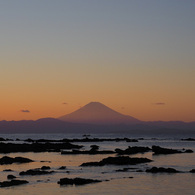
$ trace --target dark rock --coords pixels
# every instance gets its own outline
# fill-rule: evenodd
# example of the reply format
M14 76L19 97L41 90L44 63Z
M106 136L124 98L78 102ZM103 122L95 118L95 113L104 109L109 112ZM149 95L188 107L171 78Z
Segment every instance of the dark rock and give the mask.
M184 150L186 149L180 150L172 149L164 148L157 146L152 146L152 151L153 151L155 155L160 154L168 154L183 153L191 153L194 151L190 150Z
M28 169L30 170L20 172L19 175L32 175L30 176L39 175L44 175L53 173L55 171L43 171L39 169Z
M143 172L143 170L140 170L140 169L135 172Z
M148 147L140 147L136 146L132 147L129 146L127 149L123 150L117 148L116 150L115 148L116 153L121 154L119 155L130 154L134 154L147 152L152 150Z
M91 147L90 145L91 149L90 151L94 152L92 151L97 151L99 148L99 146L97 145L91 145Z
M12 186L25 184L30 183L28 181L24 180L13 180L9 181L6 181L0 182L0 187L8 187Z
M63 185L83 185L93 183L102 182L99 180L88 179L80 178L73 178L75 179L67 178L61 178L63 179L59 179L61 180L57 182L58 184Z
M4 138L0 137L0 141L6 141Z
M15 141L12 139L6 138L6 141Z
M27 158L19 157L12 158L12 157L5 156L0 159L0 164L2 165L6 164L19 163L25 163L34 162L32 160Z
M185 139L180 139L183 141L195 141L195 139L193 138L189 138Z
M41 170L47 170L52 169L48 166L43 166L42 165Z
M124 169L119 169L115 171L118 172L128 172L130 170L134 170L138 168L122 168Z
M145 158L131 158L127 156L120 156L118 157L109 157L102 160L98 162L90 162L84 163L81 165L79 166L96 166L113 165L135 165L135 164L151 162L152 160Z
M132 179L134 177L123 177L123 179Z
M102 154L112 154L116 152L108 150L99 151L94 149L89 149L91 150L83 151L78 150L66 151L62 151L61 154L87 154L91 155Z
M180 172L175 169L171 168L167 168L159 167L160 168L156 167L152 167L151 169L147 169L146 172L155 173L178 173Z
M193 153L193 150L189 149L188 149L183 152L185 153Z
M173 149L164 148L157 146L152 146L152 150L154 153L155 154L170 154L181 153L181 151Z
M65 149L71 149L78 148L82 148L83 146L76 145L69 143L33 143L29 144L23 143L25 144L11 143L0 143L0 153L4 153L21 152L60 152L60 150Z
M9 175L8 174L7 179L15 179L17 177L13 175Z
M195 169L193 169L189 171L192 173L195 173Z
M8 169L6 169L2 171L6 172L12 172L14 170Z
M106 141L110 142L114 141L117 142L121 141L132 142L137 142L139 141L135 139L123 138L92 138L84 137L86 138L79 139L77 138L73 139L69 139L65 138L61 140L51 140L45 139L33 140L29 139L24 141L28 141L32 142L33 141L37 143L40 142L70 142L68 143L73 142L102 142Z
M84 134L83 137L90 137L92 135L88 134Z
M15 157L14 160L14 162L19 163L26 163L33 162L33 160L27 158L21 157Z
M67 169L66 168L66 166L62 166L58 169L61 170Z
M125 138L125 141L128 142L138 142L138 140L137 139L133 139Z
M34 140L33 140L29 138L23 141L30 142L34 142Z

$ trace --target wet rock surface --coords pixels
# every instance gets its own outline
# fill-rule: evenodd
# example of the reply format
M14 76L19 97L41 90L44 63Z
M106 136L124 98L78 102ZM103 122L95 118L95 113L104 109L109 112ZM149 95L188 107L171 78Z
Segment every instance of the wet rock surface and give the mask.
M131 158L127 156L120 156L118 157L111 157L105 158L102 160L98 162L89 162L81 164L80 166L96 166L113 165L135 165L137 164L150 162L153 161L147 158Z
M24 180L12 180L10 181L6 181L0 182L0 187L7 187L19 185L30 183L28 181Z
M39 169L43 170L47 170L52 169L48 166L43 166Z
M27 158L21 157L17 157L13 158L11 157L5 156L1 158L0 159L0 165L8 164L19 163L26 163L33 162L33 160Z
M7 179L15 179L17 177L13 175L9 175L8 174Z
M189 171L192 173L195 173L195 169L193 169Z
M130 154L144 153L147 152L151 151L152 149L148 147L140 147L136 146L132 147L129 146L127 149L123 150L117 148L116 150L115 148L115 152L121 155Z
M67 178L61 178L63 179L59 179L61 180L57 182L58 184L63 185L83 185L93 183L102 182L99 180L88 179L80 178L73 178L75 179Z
M189 150L181 149L183 150L179 150L173 149L163 148L159 146L152 146L152 150L154 153L154 155L163 154L169 154L184 153L193 153L193 151L188 149Z
M5 169L2 171L7 172L13 172L13 170L9 169Z
M39 175L44 175L53 173L55 171L48 171L42 170L39 168L35 169L28 169L30 170L20 172L19 175L23 176L24 175L32 175L30 176Z
M138 169L139 168L122 168L124 169L119 169L115 171L118 172L127 172L131 170L135 170L134 171Z
M66 168L66 166L62 166L57 169L59 170L65 170Z
M151 169L147 169L146 172L155 173L179 173L179 171L173 168L169 168L159 167L160 168L156 167L152 167Z
M91 145L90 147L92 148L89 150L82 151L78 150L66 151L62 151L61 154L87 154L91 155L100 154L112 154L116 152L109 150L107 150L99 151L99 146L97 145Z

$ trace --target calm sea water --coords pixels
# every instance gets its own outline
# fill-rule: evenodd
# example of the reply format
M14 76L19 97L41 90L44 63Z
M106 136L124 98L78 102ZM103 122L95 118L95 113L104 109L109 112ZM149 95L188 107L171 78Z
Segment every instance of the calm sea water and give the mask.
M49 195L64 194L69 194L74 195L78 194L82 195L93 194L138 194L143 195L162 194L174 194L178 195L189 194L195 194L195 173L189 173L190 169L195 169L195 153L174 154L170 155L161 155L155 156L150 152L143 154L130 155L133 157L147 157L154 161L150 163L130 166L114 166L92 167L79 167L83 162L98 161L109 156L116 156L114 155L62 155L59 153L50 153L46 152L42 153L17 153L5 154L8 156L14 157L19 156L30 158L36 162L24 164L0 165L0 181L5 181L8 174L12 174L18 177L18 179L24 179L29 181L29 184L14 187L0 188L0 195L26 195L45 194ZM183 149L181 148L191 149L195 152L195 142L183 141L179 139L184 137L173 136L173 137L164 135L158 136L136 136L145 139L138 142L132 142L128 143L123 141L119 142L77 143L76 144L84 145L85 149L89 149L90 145L95 144L100 145L100 150L109 149L113 150L117 148L125 149L129 146L149 146L156 145L169 148ZM82 138L82 135L76 134L9 134L0 135L0 137L14 139L18 138L22 140L29 138L34 139L39 139L43 138L48 139L78 138ZM65 177L72 178L79 177L103 180L103 182L95 184L91 184L80 186L64 186L62 187L56 182ZM136 168L144 170L153 166L161 167L159 166L175 168L183 173L171 174L164 173L158 174L154 174L143 172L137 172L133 169L128 172L116 172L116 170L124 168ZM56 172L50 175L38 176L19 176L19 172L34 168L39 168L44 165L49 166ZM98 134L90 137L103 138L113 138L122 137L135 138L130 135L106 134L102 135ZM67 170L57 170L61 166L66 166ZM14 172L3 172L4 169L12 169ZM0 158L5 155L0 154ZM51 161L49 162L39 162L41 161ZM186 134L185 138L188 137Z

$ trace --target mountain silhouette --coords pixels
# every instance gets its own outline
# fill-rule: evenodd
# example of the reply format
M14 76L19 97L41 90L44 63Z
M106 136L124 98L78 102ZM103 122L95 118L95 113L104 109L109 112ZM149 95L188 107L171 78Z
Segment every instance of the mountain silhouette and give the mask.
M71 113L57 118L63 121L75 123L95 124L133 124L141 122L141 121L131 116L121 114L121 113L115 111L101 103L97 102L90 102L90 103Z
M81 133L85 134L92 133L129 133L132 135L140 136L141 135L165 135L187 137L194 137L195 133L195 122L169 121L141 121L133 117L125 115L115 111L108 107L98 102L91 102L83 107L71 113L61 117L57 118L43 118L36 120L7 121L0 121L0 134L19 133Z

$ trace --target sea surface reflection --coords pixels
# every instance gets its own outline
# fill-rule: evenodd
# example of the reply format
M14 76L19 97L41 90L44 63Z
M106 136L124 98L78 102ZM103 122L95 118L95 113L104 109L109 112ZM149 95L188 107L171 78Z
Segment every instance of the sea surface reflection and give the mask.
M179 195L188 194L195 194L194 185L195 187L195 173L189 173L190 169L195 169L195 153L188 153L165 155L154 155L150 152L139 154L129 155L132 157L146 157L154 161L153 162L136 165L111 166L93 167L79 167L83 162L99 161L109 156L115 156L115 154L107 155L62 155L58 152L44 152L38 153L28 152L26 153L20 153L0 154L0 158L6 155L12 157L20 156L30 158L36 162L22 164L0 165L0 181L4 181L7 180L7 175L12 174L21 179L29 181L29 184L12 187L0 188L0 194L3 195L11 194L18 195L26 195L45 194L49 195L60 194L82 195L93 194L111 194L138 194L142 195L163 194L175 194ZM77 144L86 146L84 149L89 149L90 145L95 144L99 145L101 150L107 149L112 150L118 148L124 149L130 146L147 146L158 145L164 147L182 149L182 148L195 150L195 142L182 141L179 139L171 139L162 137L163 139L148 139L139 140L139 142L127 142L123 141L119 142L78 143ZM90 184L81 186L61 186L56 182L65 177L72 178L78 177L103 180L101 183ZM50 166L53 173L48 175L34 176L20 176L19 172L41 167L43 166ZM153 166L172 167L182 172L174 174L162 173L154 174L145 172L146 168L150 168ZM31 135L10 135L15 139L16 137L22 139L29 137ZM116 170L122 169L124 168L133 168L126 172L117 172ZM52 135L52 139L62 139L62 137ZM66 166L66 170L58 170L62 166ZM4 169L12 169L12 172L5 172ZM7 135L0 135L0 137L10 138ZM33 135L38 138L43 138L39 135ZM112 135L112 137L116 137L116 135ZM131 137L127 135L125 136L131 138Z

